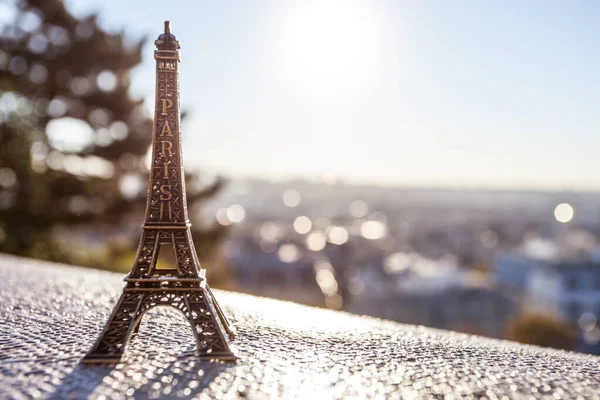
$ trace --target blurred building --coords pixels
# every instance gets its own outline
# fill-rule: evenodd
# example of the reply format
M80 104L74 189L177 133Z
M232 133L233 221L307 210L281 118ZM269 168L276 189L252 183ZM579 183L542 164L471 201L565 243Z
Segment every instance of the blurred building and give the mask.
M526 293L529 299L528 306L532 309L542 312L547 311L561 317L561 319L576 323L585 312L600 316L600 260L591 256L577 260L564 260L543 263L530 271L529 283L526 289Z
M569 231L551 238L543 238L539 236L526 237L521 244L514 251L497 254L493 267L493 276L495 281L510 288L522 291L528 287L531 276L531 271L562 261L577 260L587 257L597 246L595 239L588 233L581 231Z
M284 242L265 244L251 236L238 240L232 240L228 241L229 266L236 279L236 289L248 293L292 301L315 306L323 304L323 296L315 279L314 262L314 257L292 242Z
M350 300L348 311L380 317L406 323L463 331L495 337L503 337L506 322L515 314L516 304L512 298L490 283L482 276L468 272L460 268L451 256L437 260L429 259L415 253L394 253L385 259L382 269L385 273L381 275L372 272L372 266L364 270L369 279L365 279L367 286L358 298ZM374 277L381 277L378 282Z
M579 232L552 240L532 239L524 243L517 251L498 256L493 269L496 280L505 287L513 289L515 295L522 299L522 310L552 315L577 327L580 339L579 350L600 353L600 328L597 322L600 317L600 252L594 249L594 243L587 240Z

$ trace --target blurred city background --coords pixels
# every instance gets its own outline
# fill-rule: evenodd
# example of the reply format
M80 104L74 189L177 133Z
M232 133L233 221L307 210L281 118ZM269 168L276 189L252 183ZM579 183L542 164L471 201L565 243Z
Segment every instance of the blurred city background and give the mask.
M135 256L145 205L154 90L153 42L168 18L182 47L181 79L183 148L194 241L212 286L403 322L592 353L600 353L600 171L597 154L600 143L600 52L599 3L593 1L415 2L388 0L221 1L7 0L0 2L0 252L127 273Z

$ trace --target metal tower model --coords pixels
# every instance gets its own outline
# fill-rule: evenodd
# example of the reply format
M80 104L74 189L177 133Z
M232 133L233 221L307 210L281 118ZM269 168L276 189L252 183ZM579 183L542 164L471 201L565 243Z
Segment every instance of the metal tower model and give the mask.
M142 318L147 311L156 306L171 306L181 311L190 323L196 340L198 357L206 359L227 360L237 359L228 342L234 336L228 322L216 301L206 281L205 272L200 266L192 239L188 217L183 167L181 151L178 66L180 45L170 30L170 23L165 21L165 32L155 41L156 81L155 111L152 138L152 163L150 169L146 214L136 258L130 272L125 278L126 286L103 331L92 349L82 360L87 363L109 363L119 361L130 338L137 333ZM157 268L157 261L161 247L165 249L165 245L172 250L176 260L176 268Z

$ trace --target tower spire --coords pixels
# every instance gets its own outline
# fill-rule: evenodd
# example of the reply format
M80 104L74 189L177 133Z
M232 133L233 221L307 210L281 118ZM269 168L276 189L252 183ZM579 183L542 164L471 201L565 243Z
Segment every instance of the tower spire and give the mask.
M182 312L191 325L197 343L197 353L202 358L225 360L237 359L228 341L234 336L228 322L213 295L206 281L205 272L201 267L193 244L188 216L184 175L181 150L179 91L179 43L170 30L170 21L165 21L165 31L155 40L156 84L154 122L152 136L152 163L150 167L148 194L145 219L137 254L131 270L125 279L127 283L120 298L103 331L92 349L84 358L84 362L103 363L119 361L130 338L138 333L141 320L147 311L156 306L171 306ZM157 268L157 261L161 251L172 251L176 262L173 268Z
M179 43L176 38L171 32L171 26L170 21L164 21L164 33L159 36L155 42L158 50L177 50L180 48Z

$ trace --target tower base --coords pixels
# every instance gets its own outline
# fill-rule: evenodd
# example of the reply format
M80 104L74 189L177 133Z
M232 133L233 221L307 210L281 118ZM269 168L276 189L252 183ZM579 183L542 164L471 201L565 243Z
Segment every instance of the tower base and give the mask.
M92 349L83 359L83 363L98 364L114 364L120 361L126 346L133 334L137 333L141 321L145 313L157 306L170 306L180 311L190 324L196 341L196 353L199 359L221 361L235 361L237 357L229 342L235 336L228 322L214 298L211 289L206 285L202 284L197 287L171 287L160 289L144 287L142 280L137 279L135 283L128 283L112 313L106 326ZM147 279L155 285L156 279Z

